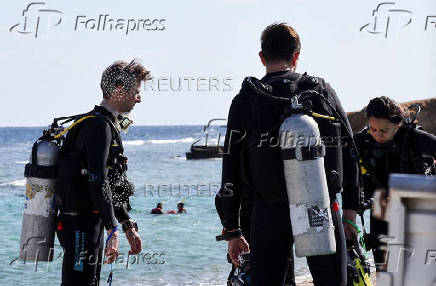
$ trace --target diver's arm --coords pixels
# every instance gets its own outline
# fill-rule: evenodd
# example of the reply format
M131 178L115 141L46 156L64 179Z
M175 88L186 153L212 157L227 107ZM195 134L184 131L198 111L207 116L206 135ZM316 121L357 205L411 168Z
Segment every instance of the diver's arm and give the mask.
M336 110L339 114L343 122L341 129L342 158L343 168L343 177L342 188L343 186L342 199L343 218L356 224L356 214L359 209L360 201L359 176L359 170L357 154L353 147L352 129L347 117L335 92L331 86L327 84L327 88L333 100L334 98ZM358 236L357 230L349 223L343 224L345 236L348 240ZM347 140L342 140L343 138Z
M85 136L84 143L89 176L89 189L93 206L98 210L106 230L115 228L117 225L114 214L110 189L107 177L106 165L107 163L112 136L111 130L108 123L98 118L89 120L83 130L82 136Z
M335 102L336 111L340 114L348 131L344 129L344 126L341 127L341 137L347 140L340 140L344 143L342 147L343 165L343 178L342 207L344 209L357 211L359 209L360 201L359 178L359 170L357 154L352 144L353 139L348 136L353 134L351 126L338 98L333 88L327 84L327 88L330 94L333 98Z
M221 188L216 197L216 207L222 223L226 230L233 230L239 228L239 213L242 193L241 188L240 168L241 160L241 153L245 137L245 132L243 114L243 107L240 101L240 95L237 95L232 102L228 116L226 137L225 135L224 151L222 167L222 183Z
M129 215L126 207L124 203L121 208L114 208L114 214L116 218L119 223L123 223L122 222L130 219L130 217Z
M414 146L421 152L426 155L432 156L436 161L436 136L432 134L418 129L414 129L415 134L414 138L415 138Z

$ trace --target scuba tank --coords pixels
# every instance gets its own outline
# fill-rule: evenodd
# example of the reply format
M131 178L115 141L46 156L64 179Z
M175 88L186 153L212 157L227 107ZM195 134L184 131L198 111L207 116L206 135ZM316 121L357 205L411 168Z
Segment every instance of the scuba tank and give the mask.
M44 130L44 134L33 145L29 162L25 167L24 176L27 178L26 183L26 200L23 213L22 228L20 243L20 259L24 260L41 261L49 262L53 260L54 234L56 211L54 197L56 182L56 167L57 159L60 149L59 142L53 136L51 130Z
M322 143L318 125L312 117L299 111L302 107L295 98L292 102L291 109L295 112L285 119L280 127L281 145L286 185L289 203L292 228L295 244L296 256L301 257L305 256L324 255L336 253L336 244L330 206L330 202L324 165L325 147Z
M26 192L25 196L26 200L24 207L20 243L20 259L25 260L49 262L53 261L54 249L55 220L60 199L57 195L57 165L61 147L65 138L63 135L71 128L82 121L93 116L84 116L88 114L75 115L75 116L56 118L49 128L44 130L42 135L33 145L29 163L25 165L24 176L27 178L26 183ZM73 120L78 120L65 129L62 125ZM59 125L59 120L66 120Z

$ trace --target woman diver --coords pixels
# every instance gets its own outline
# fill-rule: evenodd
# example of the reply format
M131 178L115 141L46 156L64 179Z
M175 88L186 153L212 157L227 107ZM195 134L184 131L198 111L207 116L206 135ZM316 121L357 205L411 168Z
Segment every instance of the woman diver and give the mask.
M388 97L383 96L372 99L366 108L366 115L370 126L354 135L354 140L358 149L363 181L365 202L372 198L376 190L381 190L379 205L386 206L389 200L389 189L388 182L390 173L425 174L430 175L435 173L436 143L436 136L418 129L415 121L421 107L415 105L406 109ZM385 251L380 249L383 244L379 242L379 235L387 235L388 229L388 224L382 216L378 216L371 210L369 242L367 239L368 248L372 248L377 271L386 271ZM416 111L412 112L413 107ZM386 211L382 210L382 214Z

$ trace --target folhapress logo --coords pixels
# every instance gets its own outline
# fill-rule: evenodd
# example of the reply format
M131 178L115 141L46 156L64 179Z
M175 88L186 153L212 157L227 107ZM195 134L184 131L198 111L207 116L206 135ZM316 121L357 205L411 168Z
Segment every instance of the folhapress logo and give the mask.
M111 18L109 14L101 14L97 17L88 17L84 15L80 15L76 17L75 25L74 30L77 31L81 30L94 31L122 31L127 35L130 33L143 30L148 31L161 31L165 30L165 23L166 19L127 19L119 18L117 19Z
M10 29L10 31L13 32L26 35L32 35L36 38L41 35L47 34L48 30L61 24L62 18L63 13L59 10L47 9L45 7L46 3L42 2L32 2L23 10L22 15L22 21L14 25Z
M108 32L123 33L126 35L130 35L136 32L147 31L164 31L166 28L166 19L152 17L138 18L124 17L126 18L114 17L108 14L100 14L96 16L79 15L72 17L63 17L64 13L58 10L48 9L45 7L46 3L42 2L32 2L23 10L22 15L23 19L18 23L11 27L10 31L18 34L29 35L33 35L36 39L41 35L47 35L50 29L59 25L63 22L63 18L68 19L75 19L73 23L68 24L74 32Z

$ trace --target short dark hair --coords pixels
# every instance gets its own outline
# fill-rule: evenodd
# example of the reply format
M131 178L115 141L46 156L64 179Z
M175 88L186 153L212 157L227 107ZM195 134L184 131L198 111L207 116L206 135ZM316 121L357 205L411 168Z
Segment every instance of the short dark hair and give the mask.
M264 57L267 62L277 62L282 60L289 61L291 60L295 52L299 52L301 48L301 44L300 39L298 34L292 27L285 23L273 23L265 28L261 36L261 49Z
M382 96L381 97L377 97L371 100L366 108L366 114L367 118L373 117L381 119L387 119L393 123L399 123L405 119L408 115L407 110L400 104L389 98L390 97Z
M121 86L127 91L134 87L137 81L145 81L150 79L150 72L144 68L144 66L139 63L134 59L129 63L122 61L117 61L105 69L105 71L103 72L100 85L103 93L103 97L107 99L110 97L115 88Z

